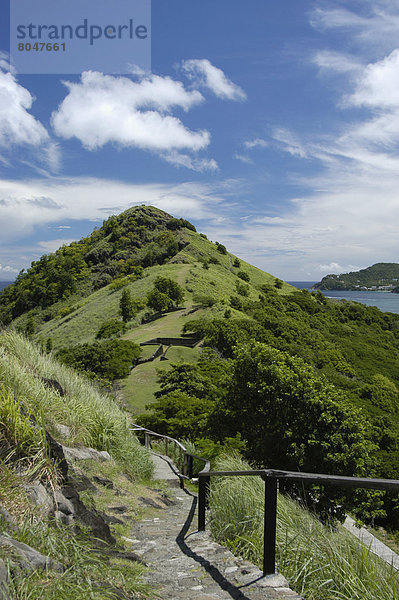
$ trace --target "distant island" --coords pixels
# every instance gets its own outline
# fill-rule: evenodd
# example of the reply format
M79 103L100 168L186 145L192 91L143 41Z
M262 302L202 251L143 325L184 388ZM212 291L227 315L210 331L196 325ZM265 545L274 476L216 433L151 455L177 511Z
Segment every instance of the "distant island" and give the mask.
M365 291L382 291L395 293L399 293L399 263L377 263L369 267L358 271L338 275L336 274L328 274L318 283L313 286L315 289L326 290L342 290Z

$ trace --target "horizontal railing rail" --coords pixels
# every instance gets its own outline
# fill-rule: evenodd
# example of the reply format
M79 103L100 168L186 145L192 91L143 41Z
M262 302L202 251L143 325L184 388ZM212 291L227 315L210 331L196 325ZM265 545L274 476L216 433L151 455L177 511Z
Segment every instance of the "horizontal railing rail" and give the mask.
M199 473L199 496L198 519L198 529L202 532L205 528L207 493L210 483L210 476L260 476L265 482L264 528L263 575L275 574L276 546L277 502L278 480L286 480L307 483L316 483L324 485L335 485L354 488L360 488L399 491L399 480L363 478L311 473L305 473L270 469L243 471L213 471L205 469Z
M141 426L133 423L131 430L137 432L143 432L145 446L150 449L152 437L165 439L165 452L167 456L169 443L174 443L184 455L183 468L183 473L178 473L181 487L184 487L184 480L193 478L193 460L197 459L205 463L203 470L198 473L198 531L204 531L206 526L206 510L208 501L210 478L216 476L230 477L241 476L260 476L265 482L264 528L263 575L275 574L276 544L277 501L278 484L279 480L326 485L334 485L353 488L375 489L389 491L399 491L399 480L352 477L312 473L306 473L272 469L233 471L210 471L210 461L189 452L181 442L167 435L157 433Z
M191 480L193 477L193 466L194 458L204 463L203 473L207 473L210 469L210 462L206 459L189 452L182 443L176 439L164 434L160 434L134 423L132 423L131 431L140 432L144 433L144 444L146 448L151 448L151 438L153 437L163 439L165 443L165 455L168 455L169 447L169 443L174 444L181 452L183 456L183 472L178 471L177 475L180 481L180 486L184 489L184 480Z

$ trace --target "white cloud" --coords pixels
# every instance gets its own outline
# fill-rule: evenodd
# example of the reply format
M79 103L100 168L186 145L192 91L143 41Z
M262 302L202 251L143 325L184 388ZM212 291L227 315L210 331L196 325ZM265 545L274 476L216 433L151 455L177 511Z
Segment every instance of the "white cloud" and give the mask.
M59 222L86 221L101 222L110 215L119 213L136 204L150 204L178 216L195 219L205 219L222 201L218 189L225 195L223 186L218 184L210 185L191 182L178 184L131 184L106 179L92 178L44 178L21 181L7 180L0 181L0 222L8 225L2 228L1 243L6 249L8 243L23 239L34 231L37 226L56 226ZM110 199L114 199L114 205L110 205Z
M316 53L313 58L313 62L322 69L324 69L342 73L356 73L363 66L358 60L351 56L340 52L323 50Z
M343 266L335 262L331 262L331 263L327 265L323 264L319 265L319 269L322 273L329 274L339 274L357 271L361 268L360 267L352 265Z
M168 154L163 155L163 158L168 162L176 166L182 166L198 172L211 171L217 171L219 168L217 162L213 159L194 158L188 155L184 154L175 151Z
M39 248L44 250L46 253L50 252L54 252L59 248L64 245L68 245L77 239L73 238L68 238L64 239L62 238L58 238L60 239L56 239L44 241L39 241L38 244Z
M273 133L272 138L281 144L282 149L292 155L297 156L301 158L305 158L308 156L308 152L303 143L297 137L294 133L285 128L276 128Z
M52 116L52 125L57 135L66 138L77 137L86 149L93 150L112 142L124 147L134 147L159 153L167 151L186 149L195 152L208 146L210 139L209 131L192 131L186 128L179 118L166 114L175 106L187 110L204 99L198 91L187 91L182 84L169 78L152 75L141 78L137 83L125 77L114 77L95 72L84 72L79 83L63 82L70 91Z
M256 139L245 141L243 146L247 149L252 149L258 147L259 147L263 148L268 146L269 145L267 141L261 138L254 138Z
M229 100L242 101L246 100L246 94L242 88L235 84L226 76L222 70L216 67L207 59L191 59L182 62L182 69L191 80L195 86L205 88L210 90L218 97L222 99Z
M250 157L237 153L234 156L234 158L246 164L253 164L253 160Z
M399 49L395 49L390 55L385 57L384 59L368 65L361 74L358 80L355 92L348 99L351 104L357 106L365 106L379 108L399 108Z
M49 140L49 136L44 126L27 111L32 108L33 98L26 88L18 84L13 74L0 69L0 146L7 147L10 145L23 145L40 146Z
M20 271L19 270L9 265L4 265L0 264L0 277L3 273L8 275L12 274L16 274Z

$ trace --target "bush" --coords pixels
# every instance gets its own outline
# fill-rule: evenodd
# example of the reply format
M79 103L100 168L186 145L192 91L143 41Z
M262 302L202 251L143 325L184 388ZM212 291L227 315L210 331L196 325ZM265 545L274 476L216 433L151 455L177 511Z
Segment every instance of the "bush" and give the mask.
M250 281L250 277L249 276L246 272L240 270L240 271L237 272L237 276L243 280L243 281L248 282Z
M141 350L139 346L131 341L123 340L111 340L102 342L87 343L68 348L61 349L56 356L65 364L84 372L97 375L101 377L112 381L116 379L125 377L129 374L132 361L140 356Z
M96 339L100 339L109 338L117 335L126 331L126 325L121 321L117 319L111 319L111 320L104 322L99 329L96 335Z
M227 250L225 246L224 245L219 243L220 242L215 242L217 247L217 251L222 254L225 255L227 254Z

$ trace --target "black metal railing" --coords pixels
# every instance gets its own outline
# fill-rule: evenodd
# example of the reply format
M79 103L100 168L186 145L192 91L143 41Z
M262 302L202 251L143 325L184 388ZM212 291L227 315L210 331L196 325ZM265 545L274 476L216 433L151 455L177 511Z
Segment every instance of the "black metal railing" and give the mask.
M183 462L183 472L177 472L181 487L184 487L184 480L193 478L193 460L197 459L205 463L203 470L198 473L199 488L198 493L198 531L204 531L206 526L206 512L211 476L260 476L265 482L264 527L263 575L275 574L276 542L277 502L278 480L286 480L311 484L316 483L324 485L334 485L346 487L399 491L399 480L363 478L320 474L295 472L270 469L239 471L211 471L209 460L190 453L181 442L169 436L157 433L133 423L132 431L144 433L144 443L147 448L151 448L151 437L163 438L165 442L165 452L167 456L169 443L174 443L184 457Z
M198 530L205 530L206 502L207 490L210 484L210 477L215 476L260 476L265 482L264 530L263 567L263 575L275 574L275 562L277 507L278 480L288 480L296 482L317 483L324 485L335 485L347 487L399 491L399 480L392 480L365 478L350 477L320 474L294 472L271 469L248 471L216 471L204 470L199 473L199 496L198 519Z
M177 471L176 474L179 478L180 482L180 487L184 489L184 481L193 479L194 474L193 469L194 459L198 460L205 464L201 472L206 473L210 470L210 464L208 460L202 457L196 455L189 452L181 442L167 435L157 433L134 423L132 423L131 431L144 434L144 444L146 448L152 448L152 438L163 439L164 441L164 454L168 457L169 447L170 443L174 445L180 455L182 467L181 466L181 471ZM178 461L176 461L174 466L178 467Z

